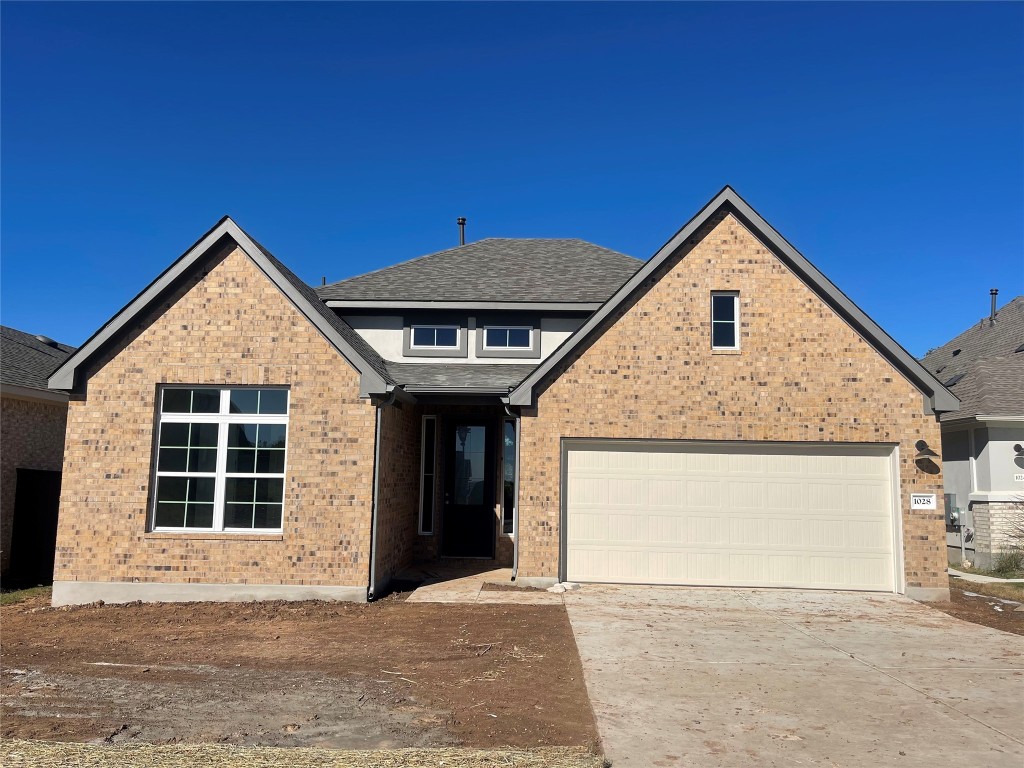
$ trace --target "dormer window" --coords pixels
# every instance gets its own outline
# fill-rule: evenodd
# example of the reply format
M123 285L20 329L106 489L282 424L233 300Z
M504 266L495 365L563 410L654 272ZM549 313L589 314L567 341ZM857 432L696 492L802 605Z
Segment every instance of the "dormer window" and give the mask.
M487 313L476 317L475 344L477 358L518 359L539 359L541 348L541 319L539 315L523 313Z
M485 326L484 331L484 348L491 350L514 350L531 349L533 328L521 326Z
M449 349L456 350L460 348L459 338L461 330L457 325L413 325L411 331L411 347L421 349Z
M404 357L443 358L467 358L469 334L467 319L453 313L417 313L413 317L403 318L404 329L402 353Z

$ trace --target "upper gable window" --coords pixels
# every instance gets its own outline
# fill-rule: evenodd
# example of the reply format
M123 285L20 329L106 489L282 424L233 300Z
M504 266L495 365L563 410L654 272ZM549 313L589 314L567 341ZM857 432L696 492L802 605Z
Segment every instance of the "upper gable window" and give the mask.
M411 329L411 347L423 349L460 349L459 337L461 330L459 326L453 325L414 325Z
M489 349L531 349L533 328L521 326L487 326L484 330L484 348Z
M156 531L197 531L278 532L282 530L289 391L284 388L215 388L170 386L161 388L151 528Z
M739 348L739 294L735 292L712 292L711 297L712 349L727 350L734 350Z

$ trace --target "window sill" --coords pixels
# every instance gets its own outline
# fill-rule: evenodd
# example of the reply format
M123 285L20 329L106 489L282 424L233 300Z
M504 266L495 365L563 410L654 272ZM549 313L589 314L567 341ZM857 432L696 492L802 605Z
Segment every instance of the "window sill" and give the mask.
M711 352L712 355L737 355L741 354L741 349L712 349Z
M150 531L145 534L145 538L150 539L201 540L216 541L283 541L284 537L283 533L242 533L220 532L196 532Z

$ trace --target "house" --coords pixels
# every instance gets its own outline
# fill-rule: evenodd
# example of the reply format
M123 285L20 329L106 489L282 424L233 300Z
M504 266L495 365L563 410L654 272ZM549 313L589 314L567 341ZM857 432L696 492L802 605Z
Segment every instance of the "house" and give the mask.
M550 585L559 580L871 590L904 593L920 599L948 599L941 475L918 461L916 444L940 445L938 414L957 410L958 399L844 295L728 186L644 263L580 240L482 240L313 290L230 219L224 218L84 344L49 380L71 396L53 599L56 604L94 601L301 598L366 599L380 594L397 571L419 560L511 566L517 584ZM924 508L911 508L910 493L925 494Z
M0 573L5 584L48 582L52 575L60 481L63 458L68 395L47 389L47 378L75 349L43 336L30 334L5 326L0 326Z
M996 308L997 290L992 289L990 314L944 345L928 352L921 363L963 401L959 411L940 415L950 563L961 561L960 524L974 531L973 539L963 542L968 558L981 568L991 567L994 555L1012 545L1024 546L1024 369L1024 295L1015 298L1000 309Z

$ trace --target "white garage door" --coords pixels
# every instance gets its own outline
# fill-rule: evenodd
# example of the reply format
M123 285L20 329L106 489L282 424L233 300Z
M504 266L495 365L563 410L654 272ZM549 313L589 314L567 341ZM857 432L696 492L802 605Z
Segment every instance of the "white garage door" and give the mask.
M894 587L892 447L840 445L800 446L759 443L740 444L627 442L597 443L572 441L566 453L566 574L570 581L629 583L791 587L891 591Z

